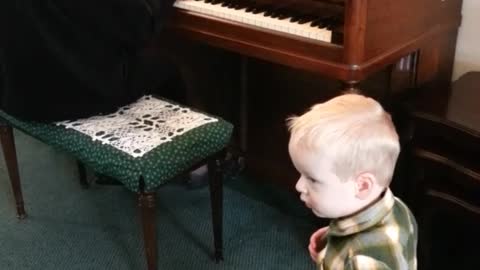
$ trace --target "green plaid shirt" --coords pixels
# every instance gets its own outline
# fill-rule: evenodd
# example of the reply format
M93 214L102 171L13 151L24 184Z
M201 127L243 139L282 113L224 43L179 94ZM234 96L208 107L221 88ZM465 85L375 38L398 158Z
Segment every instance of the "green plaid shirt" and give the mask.
M334 220L331 222L328 230L326 247L319 253L318 270L375 270L379 269L400 270L413 270L417 268L416 256L417 234L417 226L414 217L406 205L393 195L388 188L382 198L371 206L357 214L353 216Z

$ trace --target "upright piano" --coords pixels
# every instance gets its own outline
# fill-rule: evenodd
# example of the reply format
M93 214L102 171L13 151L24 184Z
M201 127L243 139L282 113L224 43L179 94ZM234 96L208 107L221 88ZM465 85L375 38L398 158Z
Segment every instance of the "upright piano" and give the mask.
M251 62L248 70L239 69L248 76L248 85L241 86L248 91L241 103L248 103L245 121L241 121L248 161L257 173L263 177L282 181L291 186L295 179L286 148L288 137L283 121L288 115L301 113L315 102L331 97L332 93L324 94L336 87L336 94L345 89L359 89L364 93L381 99L392 98L392 92L434 81L440 83L449 82L451 77L458 29L461 23L462 0L177 0L174 4L175 10L167 28L182 39L200 43L239 55ZM367 82L372 78L381 83L376 86ZM221 68L215 67L217 76ZM380 95L373 88L380 89Z

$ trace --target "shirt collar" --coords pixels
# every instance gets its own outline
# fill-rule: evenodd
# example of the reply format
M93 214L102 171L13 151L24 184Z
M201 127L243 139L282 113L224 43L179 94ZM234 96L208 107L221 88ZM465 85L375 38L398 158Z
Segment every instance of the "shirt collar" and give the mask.
M395 200L395 198L389 188L384 193L382 198L370 206L358 213L351 216L346 217L332 220L329 227L329 235L334 236L345 236L349 235L354 234L372 227L380 222L390 212L393 207Z

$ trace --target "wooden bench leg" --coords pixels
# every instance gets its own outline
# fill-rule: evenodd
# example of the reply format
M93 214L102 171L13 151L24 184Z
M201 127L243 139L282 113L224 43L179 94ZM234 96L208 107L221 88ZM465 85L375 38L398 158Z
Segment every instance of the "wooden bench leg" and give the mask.
M140 192L138 195L138 204L140 212L141 217L141 221L143 229L144 241L148 270L157 270L157 246L156 227L155 216L156 202L155 193L150 193Z
M209 180L209 185L211 202L212 214L212 218L214 238L214 258L217 263L223 260L223 242L222 238L223 224L223 169L222 171L223 153L214 159L209 160L208 164Z
M85 166L83 163L77 160L77 165L79 176L80 183L82 187L82 188L87 189L89 188L89 183L87 179L86 167Z
M26 214L24 209L24 205L22 191L20 181L18 168L18 164L14 139L12 127L9 126L3 123L0 123L0 139L7 168L16 204L17 217L20 219L26 218Z

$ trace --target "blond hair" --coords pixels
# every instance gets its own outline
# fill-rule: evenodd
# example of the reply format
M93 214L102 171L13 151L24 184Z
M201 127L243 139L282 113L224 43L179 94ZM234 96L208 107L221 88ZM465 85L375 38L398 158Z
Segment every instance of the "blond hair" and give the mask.
M390 116L376 100L358 94L344 94L322 103L315 105L306 113L298 117L292 117L288 119L288 126L291 133L290 144L305 148L312 151L320 152L333 161L333 168L338 177L345 180L362 172L368 172L374 174L380 186L388 186L392 178L396 162L400 151L399 138Z

